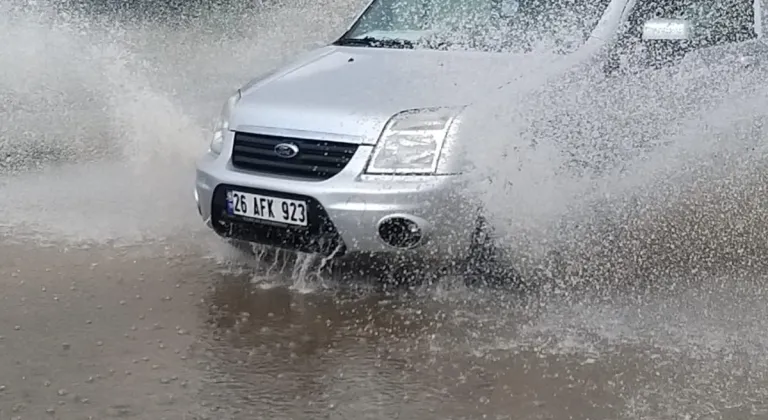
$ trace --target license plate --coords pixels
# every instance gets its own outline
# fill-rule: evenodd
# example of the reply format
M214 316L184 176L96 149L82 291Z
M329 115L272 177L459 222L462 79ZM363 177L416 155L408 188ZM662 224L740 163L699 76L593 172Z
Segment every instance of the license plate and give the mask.
M227 192L227 210L230 215L234 215L263 220L299 226L307 226L307 204L303 201L286 199L256 194L246 193L231 190Z

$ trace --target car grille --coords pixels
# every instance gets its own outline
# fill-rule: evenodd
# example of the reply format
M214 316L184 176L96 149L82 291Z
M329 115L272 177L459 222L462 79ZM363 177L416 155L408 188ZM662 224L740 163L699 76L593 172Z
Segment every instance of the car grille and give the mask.
M235 168L269 174L274 174L307 179L322 180L328 179L342 171L357 150L358 145L354 144L292 138L259 134L236 132L234 138L234 144L232 156L232 163ZM289 158L280 157L275 152L275 147L283 143L293 144L300 150L296 156Z

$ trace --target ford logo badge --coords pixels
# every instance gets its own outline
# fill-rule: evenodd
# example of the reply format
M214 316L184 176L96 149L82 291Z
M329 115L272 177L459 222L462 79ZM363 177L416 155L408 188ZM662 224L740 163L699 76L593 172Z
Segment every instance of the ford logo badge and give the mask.
M287 143L282 143L274 146L274 152L277 156L282 158L289 159L294 157L298 155L299 149L295 144Z

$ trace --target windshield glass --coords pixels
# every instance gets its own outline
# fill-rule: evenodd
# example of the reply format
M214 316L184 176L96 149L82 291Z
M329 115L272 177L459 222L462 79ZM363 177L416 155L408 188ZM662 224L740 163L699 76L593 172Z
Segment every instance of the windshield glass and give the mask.
M453 49L525 52L536 50L548 50L562 53L571 52L586 41L605 12L610 0L375 0L345 37L340 41L369 40L398 40L409 48L421 47L437 49ZM393 46L390 42L374 46Z

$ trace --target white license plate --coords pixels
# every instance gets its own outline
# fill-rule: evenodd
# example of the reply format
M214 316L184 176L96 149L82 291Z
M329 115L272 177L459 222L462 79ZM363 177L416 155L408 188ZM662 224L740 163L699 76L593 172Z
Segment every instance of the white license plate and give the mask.
M231 190L227 192L227 210L230 215L236 215L251 218L299 226L307 226L307 204L303 201L293 200L255 194L240 192Z

